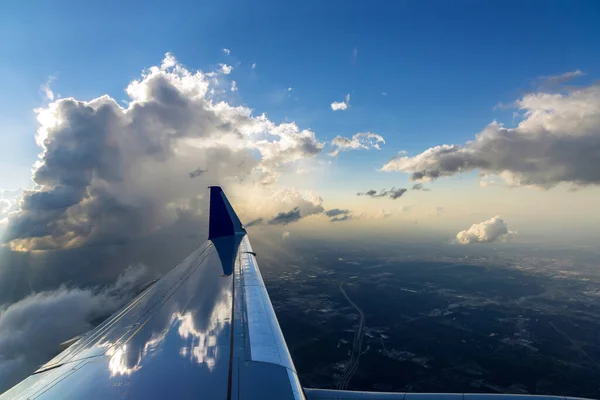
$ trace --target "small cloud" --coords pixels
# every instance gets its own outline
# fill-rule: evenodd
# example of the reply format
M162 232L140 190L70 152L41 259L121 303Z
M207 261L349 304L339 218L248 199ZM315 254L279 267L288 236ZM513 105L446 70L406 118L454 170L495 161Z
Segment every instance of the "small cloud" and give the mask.
M282 236L282 240L286 240L285 239L290 237L291 233L288 231L284 232L283 232Z
M300 213L300 207L296 207L288 212L281 212L271 219L268 223L272 225L286 225L293 222L300 220L302 217Z
M468 230L464 230L458 233L456 237L457 242L461 244L486 243L490 243L499 240L508 240L512 238L516 235L516 232L510 231L509 232L507 224L500 216L496 216L480 223L473 224Z
M253 70L256 69L257 64L255 63L253 63L251 67Z
M189 177L191 178L195 178L201 176L206 172L208 172L207 170L201 169L200 167L195 170L189 173Z
M331 219L330 218L330 222L339 222L346 221L351 219L351 216L349 215L344 215L339 217L335 217Z
M56 98L53 92L50 87L53 82L55 81L56 77L52 76L50 76L45 83L40 86L40 90L47 100L52 101Z
M384 138L379 134L368 132L362 132L354 135L350 138L339 136L335 137L330 144L338 149L330 153L331 156L337 156L340 151L376 148L374 149L380 150L379 142L385 144Z
M389 94L386 92L382 92L383 97L384 96L387 96Z
M235 92L239 90L238 89L236 81L232 81L231 84L231 89L230 87L231 92Z
M333 209L325 211L325 215L329 217L333 217L341 215L345 215L349 213L350 211L346 209L340 209L337 208Z
M345 101L339 102L335 102L331 103L331 109L334 111L342 111L348 109L350 105L350 94L346 94Z
M264 219L262 218L258 218L254 220L253 220L243 226L246 228L257 225L260 225L264 223Z
M562 74L556 75L542 76L538 78L539 83L540 81L540 86L552 87L553 86L558 86L576 78L583 76L585 74L580 70L576 70L574 71L570 71Z
M224 75L228 75L232 72L233 68L233 67L226 64L219 64L220 68L220 70Z
M353 48L352 55L353 61L355 61L356 63L358 56L358 48L356 46Z
M429 191L431 190L427 188L421 183L417 183L412 186L412 190L421 191Z
M345 110L349 107L348 106L345 102L335 102L331 103L331 109L335 111Z
M230 49L226 48L223 48L222 50L225 54L229 55L231 53Z
M330 222L337 222L346 221L352 219L351 211L347 209L342 209L334 208L336 209L331 209L324 212L325 215L330 218Z
M307 169L299 168L297 169L296 170L296 174L300 175L309 173L309 171Z
M392 187L390 190L382 189L379 193L375 190L369 190L366 192L361 192L357 193L357 196L368 196L374 198L378 198L387 197L393 200L400 198L407 190L406 188L398 188Z
M288 91L290 92L294 90L293 89L292 87L288 87L287 90Z

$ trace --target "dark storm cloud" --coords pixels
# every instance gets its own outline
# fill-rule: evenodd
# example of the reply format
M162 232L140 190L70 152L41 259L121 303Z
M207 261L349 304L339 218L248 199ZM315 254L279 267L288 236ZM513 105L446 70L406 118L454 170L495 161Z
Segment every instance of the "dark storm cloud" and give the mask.
M370 190L366 192L361 192L357 193L357 196L368 196L374 198L378 198L387 197L393 200L400 198L407 190L406 188L398 188L398 190L394 187L389 190L383 189L378 193L376 190Z
M267 223L274 225L286 225L290 223L295 222L301 219L302 217L300 213L300 207L296 207L288 212L283 212L278 214Z

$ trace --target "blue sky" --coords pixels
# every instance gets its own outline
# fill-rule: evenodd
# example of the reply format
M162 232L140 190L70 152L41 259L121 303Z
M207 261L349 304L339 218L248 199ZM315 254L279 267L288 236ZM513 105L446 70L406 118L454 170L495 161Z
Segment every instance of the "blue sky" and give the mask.
M34 7L21 1L2 5L0 24L2 32L0 70L0 137L2 165L15 173L2 175L0 187L23 186L37 149L32 139L36 124L32 110L43 102L38 88L51 76L57 77L51 87L58 94L88 100L106 92L117 99L125 97L122 89L146 67L156 64L168 50L188 67L207 70L222 62L237 66L234 75L240 89L238 101L278 122L288 118L326 138L363 131L382 133L387 143L381 151L358 158L368 168L374 168L402 148L414 153L441 143L463 142L494 119L510 123L511 111L493 109L498 102L510 102L531 88L534 78L579 69L586 72L586 79L595 79L600 59L597 45L600 34L600 4L594 1L462 2L439 1L381 2L374 6L372 2L315 1L292 4L277 1L247 2L104 2L93 5L79 2L40 2ZM332 101L340 101L350 92L352 109L334 114L328 106ZM221 51L224 47L232 50L228 57ZM292 87L289 98L284 89Z
M0 169L0 190L31 187L31 169L40 150L33 140L38 124L34 110L50 106L40 87L49 81L56 100L71 97L86 102L106 94L127 108L125 88L151 66L159 66L168 51L186 71L218 71L222 63L234 67L230 75L219 74L222 83L235 81L239 91L216 94L230 106L250 107L256 116L265 113L274 124L294 121L300 129L310 129L324 148L318 155L304 154L273 172L281 173L278 185L313 191L324 198L326 207L352 208L356 220L374 209L398 210L398 200L354 196L359 191L396 187L411 188L411 178L425 178L433 193L411 191L402 201L421 205L420 217L439 216L438 207L456 211L444 214L452 229L473 222L470 214L508 215L524 226L537 218L537 228L568 219L590 224L600 172L587 166L599 164L593 153L599 134L600 95L595 81L599 75L600 3L593 1L414 1L380 2L306 1L293 4L277 1L245 2L106 2L96 3L58 1L29 4L15 2L0 5ZM334 137L350 138L358 132L373 132L385 138L380 149L355 148L330 157ZM493 120L515 129L507 131L497 126L489 129L487 142L468 144ZM350 95L349 109L334 112L330 105ZM307 175L295 176L293 171L315 166L314 159L322 164ZM564 137L568 142L569 154L554 151ZM255 154L262 154L262 167L267 163L256 142L249 143ZM398 161L390 162L401 151L407 152ZM435 147L446 144L459 146L450 148ZM488 176L481 184L479 174ZM515 138L506 146L506 137Z

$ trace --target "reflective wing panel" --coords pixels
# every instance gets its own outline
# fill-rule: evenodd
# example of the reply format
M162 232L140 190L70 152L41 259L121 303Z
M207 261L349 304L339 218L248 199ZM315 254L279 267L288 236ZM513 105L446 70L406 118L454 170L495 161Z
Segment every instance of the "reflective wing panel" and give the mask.
M169 398L244 399L266 398L289 399L305 399L265 288L249 241L236 214L219 187L211 187L210 239L158 281L147 289L121 310L82 337L19 384L1 395L0 399L164 399Z

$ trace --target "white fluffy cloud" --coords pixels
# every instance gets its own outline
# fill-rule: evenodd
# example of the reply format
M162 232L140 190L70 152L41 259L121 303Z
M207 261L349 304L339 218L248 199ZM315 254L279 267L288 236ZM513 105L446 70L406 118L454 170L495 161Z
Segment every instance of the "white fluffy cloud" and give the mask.
M61 287L53 291L35 293L5 308L0 308L0 393L9 388L56 354L61 343L92 329L96 320L105 318L132 299L141 285L149 281L144 267L138 266L127 269L114 284L103 289L85 289Z
M329 154L336 157L340 151L376 148L374 149L380 150L380 143L386 144L384 138L379 134L368 132L362 132L354 135L350 138L339 136L336 137L332 140L331 145L337 148Z
M517 232L509 231L507 223L499 216L496 216L480 223L473 224L468 230L464 230L458 233L456 237L457 242L461 244L486 243L490 243L499 240L506 240L512 238Z
M335 102L331 103L331 109L334 111L341 111L345 110L349 107L350 103L350 94L346 94L345 101L339 102Z
M442 145L431 148L415 156L400 155L383 166L383 171L398 171L411 173L414 180L439 178L478 169L482 174L497 175L512 186L526 185L550 188L564 182L573 186L600 185L600 107L600 84L560 93L531 93L518 100L515 104L523 114L523 118L516 128L507 128L495 121L490 124L472 140L462 145Z
M226 64L220 64L220 70L223 74L228 75L232 72L233 68L233 67Z
M126 88L131 101L124 109L112 98L105 96L86 102L69 98L57 100L44 108L36 110L40 126L36 140L43 149L33 175L38 188L25 192L20 202L20 211L10 216L7 227L7 238L13 250L60 249L116 242L125 243L131 238L143 236L164 228L179 220L201 212L207 201L200 198L199 187L216 184L223 185L234 193L248 192L251 188L263 198L270 196L278 189L262 186L276 183L281 167L319 154L323 147L312 131L300 128L294 123L276 124L263 115L254 116L249 108L231 105L213 98L211 87L222 84L221 77L199 71L190 71L179 64L172 55L168 54L160 67L152 67ZM189 171L202 170L201 182L189 183ZM272 206L275 211L279 205L274 201Z
M222 50L225 54L229 55L231 53L230 49L226 48L223 48Z

